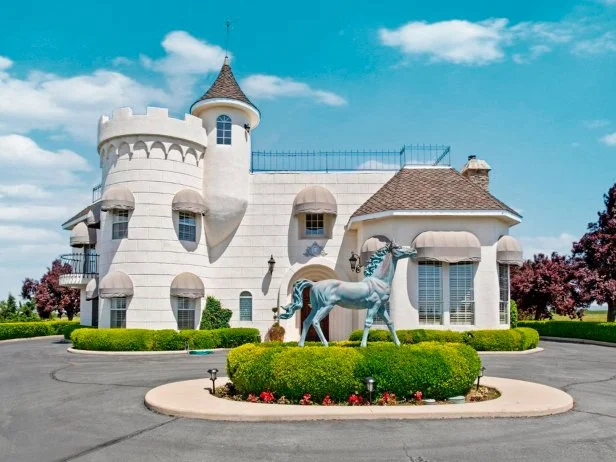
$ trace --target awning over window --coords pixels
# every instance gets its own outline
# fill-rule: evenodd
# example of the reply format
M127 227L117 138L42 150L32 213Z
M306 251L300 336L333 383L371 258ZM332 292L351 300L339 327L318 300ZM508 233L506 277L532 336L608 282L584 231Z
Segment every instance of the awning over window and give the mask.
M309 186L300 191L295 198L293 205L293 214L296 215L310 213L319 213L337 215L337 206L336 201L332 193L325 188L320 186Z
M109 272L105 277L102 278L99 287L99 297L104 298L125 297L129 297L133 295L133 286L132 281L126 273L119 271Z
M75 247L94 246L96 243L96 230L92 228L88 228L85 222L82 221L74 226L71 231L70 244L71 247Z
M105 188L101 202L101 210L105 211L120 210L134 210L135 206L135 202L134 197L130 190L126 186L116 185Z
M373 254L377 251L391 243L390 239L385 236L381 235L376 235L371 237L365 241L361 248L360 257L362 265L366 265Z
M480 243L476 236L470 232L460 231L428 231L422 233L413 241L412 245L417 251L417 255L416 259L420 261L438 261L451 263L455 263L465 261L481 261L481 248Z
M500 238L497 244L497 262L503 264L516 265L521 266L523 262L523 257L522 248L519 242L511 236L505 235Z
M173 199L172 206L173 211L189 212L199 214L204 214L208 211L203 198L197 191L189 189L183 189L176 194Z
M95 278L90 280L86 286L85 292L85 296L86 300L92 300L96 298L98 298L98 280L99 279Z
M192 273L185 272L176 276L172 282L170 292L171 290L171 296L191 298L200 298L204 297L204 287L203 283L199 277Z
M100 228L100 220L101 204L100 200L91 206L87 214L86 221L87 226L93 228Z

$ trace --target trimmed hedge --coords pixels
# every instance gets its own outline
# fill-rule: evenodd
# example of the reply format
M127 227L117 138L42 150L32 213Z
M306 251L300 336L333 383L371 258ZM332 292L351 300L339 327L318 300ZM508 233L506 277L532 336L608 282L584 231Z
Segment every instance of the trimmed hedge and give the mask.
M19 338L26 338L42 336L59 335L63 334L64 327L73 326L79 326L79 321L37 321L33 322L0 323L0 340Z
M504 330L477 330L462 332L447 330L431 330L421 329L396 331L401 344L415 344L425 342L456 343L466 343L478 351L517 351L535 348L540 340L537 332L527 328L517 328ZM386 341L391 342L392 338L389 332L382 329L369 331L368 340L372 342ZM349 336L349 341L360 341L364 330L356 330Z
M328 394L332 399L345 401L351 393L365 393L364 377L371 376L376 379L376 393L387 391L401 397L408 397L418 390L422 391L426 398L441 399L466 393L474 383L482 364L476 352L467 345L427 342L419 345L404 345L400 347L384 344L373 344L364 349L351 346L331 346L327 348L307 346L302 348L278 345L245 345L234 349L227 355L227 374L242 395L257 394L265 390L273 391L277 397L285 395L288 399L298 400L306 393L310 393L313 400L320 401Z
M185 330L178 332L171 329L158 330L136 329L78 329L73 331L70 336L74 348L78 349L100 351L171 351L184 349L187 342L189 349L232 348L247 343L260 343L260 335L258 329L248 328L228 328L205 331Z
M609 342L616 342L616 323L589 322L585 321L519 321L517 326L535 329L541 336L552 337L576 338Z
M72 324L70 325L64 326L62 330L62 334L64 335L65 340L70 340L70 337L73 331L78 329L93 328L92 326L84 326L77 323L76 324Z

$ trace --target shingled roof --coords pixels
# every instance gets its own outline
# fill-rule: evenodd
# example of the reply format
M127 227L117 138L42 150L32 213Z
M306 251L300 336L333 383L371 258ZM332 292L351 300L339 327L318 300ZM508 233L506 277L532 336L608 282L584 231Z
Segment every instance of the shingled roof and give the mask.
M468 180L453 168L404 168L399 171L383 186L361 206L355 212L351 217L356 217L388 211L407 210L494 210L506 211L520 217L518 213L494 197L487 191Z
M237 100L248 104L258 110L255 105L251 102L241 89L234 76L227 58L225 58L223 65L218 76L212 85L203 96L200 97L191 107L201 101L211 99L224 98Z

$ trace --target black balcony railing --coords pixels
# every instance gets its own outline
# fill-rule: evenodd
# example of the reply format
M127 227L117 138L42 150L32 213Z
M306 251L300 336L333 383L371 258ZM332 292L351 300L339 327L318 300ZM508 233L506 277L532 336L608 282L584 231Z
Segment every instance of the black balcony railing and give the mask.
M92 190L92 201L93 203L96 202L101 199L102 195L102 184L97 184L99 185L94 186Z
M70 274L74 274L88 276L93 276L98 274L98 255L95 253L79 253L65 254L60 256L61 261L64 265L68 265L72 268Z

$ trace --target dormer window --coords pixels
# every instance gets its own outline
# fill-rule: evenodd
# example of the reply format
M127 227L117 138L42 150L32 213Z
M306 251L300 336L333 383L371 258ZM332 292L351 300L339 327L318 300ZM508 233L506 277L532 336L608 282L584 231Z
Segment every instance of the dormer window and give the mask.
M324 236L325 232L324 223L324 214L320 213L310 213L305 215L305 236Z
M220 115L217 119L216 123L217 131L217 145L231 145L231 127L232 125L230 116L225 115Z

